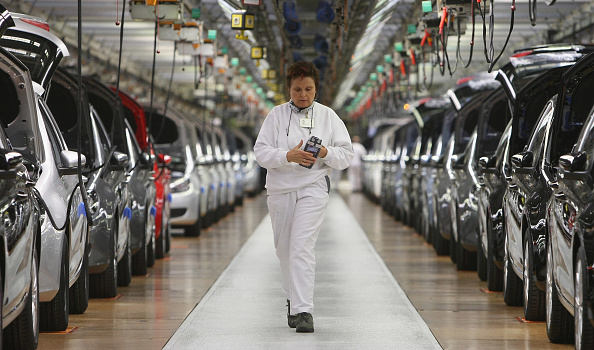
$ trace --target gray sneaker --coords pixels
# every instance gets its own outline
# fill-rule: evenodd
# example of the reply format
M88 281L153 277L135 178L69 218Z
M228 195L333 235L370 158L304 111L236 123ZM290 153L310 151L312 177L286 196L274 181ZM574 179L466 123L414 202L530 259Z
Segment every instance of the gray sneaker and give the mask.
M288 326L291 328L296 328L298 321L298 315L290 315L290 300L287 299L287 309Z
M312 333L314 332L314 328L313 317L310 313L304 312L298 314L298 319L296 328L296 332L305 333Z

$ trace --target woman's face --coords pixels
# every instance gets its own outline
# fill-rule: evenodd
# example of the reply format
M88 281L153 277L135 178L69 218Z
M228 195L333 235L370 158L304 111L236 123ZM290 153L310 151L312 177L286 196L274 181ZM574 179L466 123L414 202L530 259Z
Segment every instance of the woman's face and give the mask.
M304 108L310 106L313 102L316 94L315 81L310 77L298 77L292 79L290 89L290 96L293 102L296 106L300 108Z

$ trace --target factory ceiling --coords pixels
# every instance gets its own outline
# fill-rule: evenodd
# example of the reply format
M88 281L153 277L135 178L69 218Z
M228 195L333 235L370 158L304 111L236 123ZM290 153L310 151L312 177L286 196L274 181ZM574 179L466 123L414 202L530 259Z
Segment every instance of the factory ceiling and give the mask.
M155 19L138 20L138 6L148 7L145 0L81 0L83 38L81 50L85 60L85 72L100 75L107 81L115 80L120 50L121 29L123 24L122 55L123 87L145 97L154 63L154 83L162 92L167 90L171 79L175 98L199 101L227 79L227 88L232 90L238 87L232 75L243 73L243 83L249 75L252 88L260 88L260 97L272 104L284 99L283 71L296 59L312 61L320 68L322 81L319 99L338 110L347 110L361 90L378 76L389 80L390 70L407 98L413 98L443 92L460 78L489 68L486 57L496 58L509 36L509 41L499 61L504 63L514 50L550 42L593 41L591 0L559 0L555 1L519 0L481 1L479 12L475 7L474 36L472 17L469 12L470 0L433 1L397 0L160 0L157 9L163 9L157 26ZM73 48L77 46L78 5L75 0L13 0L1 2L8 10L41 17L49 23L51 30ZM445 25L448 62L443 52L439 55L429 53L438 43L438 28L433 27L437 17L437 10L443 6L458 9L449 12ZM253 17L253 27L242 32L232 28L232 19L244 12ZM165 20L165 7L176 3L179 9L177 20ZM266 57L260 59L252 59L253 47L264 49ZM433 35L420 46L419 42L425 35L425 23ZM276 71L276 79L265 75ZM213 63L209 71L207 62L210 57ZM182 31L173 26L182 24ZM249 22L242 16L244 26ZM509 35L512 22L514 31Z

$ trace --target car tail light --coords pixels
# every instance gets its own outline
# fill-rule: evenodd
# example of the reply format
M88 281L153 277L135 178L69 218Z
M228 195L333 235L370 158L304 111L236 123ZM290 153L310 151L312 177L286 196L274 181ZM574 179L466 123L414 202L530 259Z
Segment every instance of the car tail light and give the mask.
M27 18L20 18L20 20L24 22L35 26L43 29L49 32L50 30L49 24L45 22L33 19Z
M527 50L529 51L520 52L513 55L510 57L514 57L516 58L523 57L529 55L533 53L533 50Z
M457 85L460 85L473 79L474 77L471 76L469 77L462 78L457 81Z

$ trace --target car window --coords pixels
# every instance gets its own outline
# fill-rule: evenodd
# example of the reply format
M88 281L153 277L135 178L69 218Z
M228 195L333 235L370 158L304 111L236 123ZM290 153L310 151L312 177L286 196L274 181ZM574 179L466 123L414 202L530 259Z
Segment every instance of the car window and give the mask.
M553 166L556 166L558 159L561 155L569 153L576 142L584 124L594 104L594 100L592 96L594 85L593 73L582 72L578 79L571 80L564 89L563 97L560 101L561 105L559 118L556 119L551 140L551 144L549 156L549 160Z
M550 123L554 113L554 106L552 103L548 103L545 108L544 108L536 126L534 129L528 145L527 144L526 150L532 152L535 158L539 157L547 134L548 127Z
M171 144L178 140L179 136L177 126L173 120L157 112L153 112L151 117L150 111L146 111L147 120L150 124L150 132L154 139L155 143L160 145L167 144Z
M56 123L51 113L45 104L39 100L39 106L45 126L47 133L49 137L53 154L57 164L61 164L61 160L60 155L62 151L68 149L65 142L60 133Z
M467 144L471 137L473 131L477 124L479 115L479 107L477 106L468 112L462 123L461 127L457 131L455 143L454 148L454 154L458 154L463 152Z
M102 164L106 162L106 158L111 150L111 142L108 135L106 130L101 120L98 115L94 109L92 109L93 116L93 120L97 129L102 149L103 159Z
M0 121L3 127L5 128L17 118L20 112L20 103L17 92L16 88L9 74L3 71L0 71L0 91L2 92L0 95L0 104L2 107L0 114Z
M97 124L95 112L96 111L92 110L91 125L93 132L94 136L99 141L94 143L95 148L96 160L96 165L101 165L105 163L105 158L108 151L108 144L104 143L106 141L106 137L100 129Z
M125 131L126 133L126 137L127 147L129 151L127 154L128 154L129 158L129 166L130 168L134 168L137 164L139 160L141 151L137 143L136 142L135 137L132 133L130 128L127 127Z

